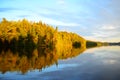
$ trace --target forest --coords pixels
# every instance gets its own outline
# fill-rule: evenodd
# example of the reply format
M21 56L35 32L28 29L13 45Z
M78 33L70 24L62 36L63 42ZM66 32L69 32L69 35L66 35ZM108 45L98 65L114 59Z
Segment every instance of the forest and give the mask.
M12 49L18 50L20 46L21 47L24 49L28 49L26 48L33 49L40 47L44 47L52 49L55 48L60 51L63 47L66 51L68 49L72 49L74 47L82 47L86 45L86 40L80 36L75 33L70 32L70 33L63 31L65 32L59 31L58 32L58 28L57 26L55 30L52 26L51 26L47 24L40 22L42 21L36 22L31 22L25 19L16 21L9 21L4 18L3 19L0 23L0 47L1 47L5 49L9 48Z

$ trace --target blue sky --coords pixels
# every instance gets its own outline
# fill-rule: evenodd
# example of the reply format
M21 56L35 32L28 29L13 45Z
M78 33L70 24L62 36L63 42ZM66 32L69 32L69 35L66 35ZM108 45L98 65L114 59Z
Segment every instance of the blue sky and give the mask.
M1 21L3 17L9 20L17 20L25 18L29 20L30 21L42 21L46 23L54 26L54 27L58 26L59 30L71 32L74 32L82 36L86 39L92 40L103 41L120 41L120 7L120 0L0 0L0 19Z

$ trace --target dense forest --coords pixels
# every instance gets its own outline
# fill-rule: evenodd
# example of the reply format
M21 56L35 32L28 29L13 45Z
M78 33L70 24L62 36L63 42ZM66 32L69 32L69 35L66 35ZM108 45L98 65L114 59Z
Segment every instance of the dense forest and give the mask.
M0 23L0 46L6 48L4 49L9 48L16 49L16 51L19 47L23 47L21 48L25 49L29 47L29 49L33 49L37 47L45 47L53 49L54 48L58 48L56 49L61 50L63 47L66 51L68 49L72 49L74 47L82 47L86 45L86 40L80 36L74 33L62 32L58 31L58 30L57 26L55 30L52 26L51 26L47 24L40 22L42 21L38 22L31 22L25 19L17 21L9 21L4 18L3 19Z

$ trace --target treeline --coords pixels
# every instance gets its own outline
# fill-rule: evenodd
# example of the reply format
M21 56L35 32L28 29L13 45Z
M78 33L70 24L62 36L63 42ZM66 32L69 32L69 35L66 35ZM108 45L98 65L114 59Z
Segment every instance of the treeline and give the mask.
M87 40L86 43L86 48L97 47L103 46L107 46L110 45L106 42L100 42Z
M116 46L114 45L119 46L120 46L120 42L109 42L108 44L112 46Z
M4 18L3 19L0 23L0 47L7 48L12 48L18 50L20 46L21 47L24 49L25 49L29 47L29 49L34 49L40 47L45 47L53 49L53 48L57 48L59 50L63 48L67 50L67 49L71 49L72 47L76 47L76 48L78 47L85 46L86 42L87 41L78 35L74 33L63 32L59 32L56 26L56 29L55 29L51 26L47 24L40 22L42 21L38 22L31 22L25 19L16 21L9 21Z

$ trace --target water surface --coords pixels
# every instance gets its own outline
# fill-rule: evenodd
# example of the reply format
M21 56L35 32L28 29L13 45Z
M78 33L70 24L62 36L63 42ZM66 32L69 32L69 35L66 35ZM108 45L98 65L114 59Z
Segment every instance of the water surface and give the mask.
M44 60L41 62L41 66L40 68L36 62L36 66L33 65L32 68L30 67L28 68L27 66L27 69L25 73L22 73L22 68L14 68L13 67L11 68L4 70L3 71L4 67L2 66L0 66L0 72L1 70L0 76L0 80L34 80L32 79L37 80L120 80L120 46L110 46L106 47L100 47L88 49L86 51L79 53L81 54L76 54L76 56L74 57L67 57L67 58L62 55L63 56L59 57L61 55L54 56L56 55L52 55L51 56L52 58L46 57L51 55L48 55L43 55L39 56L39 59L41 59L37 61L39 61ZM27 62L35 61L34 60L35 56L29 59L34 59ZM18 58L23 58L24 60L24 57L20 57ZM49 61L49 62L45 62L45 61ZM23 63L22 65L24 66ZM38 59L37 57L36 59ZM42 64L43 62L43 66ZM46 63L46 65L44 64ZM12 64L8 64L10 65ZM31 66L31 64L29 65ZM26 59L25 60L26 62ZM13 63L12 65L13 66Z

